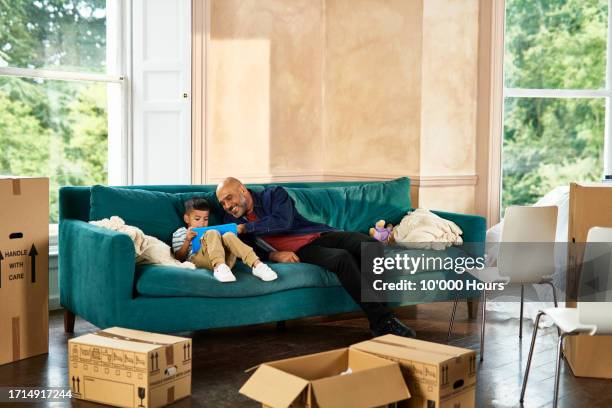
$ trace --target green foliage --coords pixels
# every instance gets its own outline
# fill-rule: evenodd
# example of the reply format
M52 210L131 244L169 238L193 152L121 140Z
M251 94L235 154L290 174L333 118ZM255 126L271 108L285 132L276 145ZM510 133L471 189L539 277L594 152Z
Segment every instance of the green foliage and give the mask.
M0 76L0 174L50 177L50 223L58 222L58 188L65 185L88 185L107 182L107 140L106 85L102 83L87 83L60 81L46 81ZM68 0L0 0L0 63L17 67L63 70L105 72L105 0L74 1Z
M0 57L7 61L9 66L27 68L43 68L63 70L105 72L106 33L105 0L0 0L0 53Z
M515 204L530 204L555 187L574 181L589 181L601 179L603 164L602 158L605 116L605 99L506 98L504 123L502 201L504 207ZM552 1L506 0L505 81L507 87L568 89L599 89L605 85L607 22L607 0L558 0Z

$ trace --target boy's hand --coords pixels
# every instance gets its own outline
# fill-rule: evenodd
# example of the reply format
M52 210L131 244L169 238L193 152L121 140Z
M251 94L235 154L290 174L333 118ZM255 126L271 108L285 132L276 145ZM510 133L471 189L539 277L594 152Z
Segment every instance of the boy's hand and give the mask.
M193 231L191 227L187 229L186 240L190 242L191 241L197 236L197 232Z
M237 233L240 234L244 234L246 232L246 228L245 224L239 224L237 227Z
M274 262L283 263L295 263L300 262L299 258L294 252L286 251L274 251L269 254L269 259Z

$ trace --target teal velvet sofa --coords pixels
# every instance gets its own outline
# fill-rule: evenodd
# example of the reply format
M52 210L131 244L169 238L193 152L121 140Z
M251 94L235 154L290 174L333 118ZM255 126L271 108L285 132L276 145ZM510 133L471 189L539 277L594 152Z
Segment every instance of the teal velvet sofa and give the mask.
M192 196L204 196L212 202L211 224L221 223L223 213L214 195L214 185L175 185L171 186L81 187L62 187L59 194L60 213L59 232L59 281L61 305L66 309L68 318L67 328L70 332L70 316L77 315L99 327L117 326L159 332L176 332L274 322L306 317L336 314L358 310L357 306L340 285L335 275L320 267L308 264L270 264L280 277L274 282L263 282L252 276L245 265L238 263L234 270L238 279L233 283L222 283L215 281L210 271L202 269L193 270L157 265L136 265L133 244L127 235L88 224L89 219L100 219L115 215L168 243L174 230L182 225L182 202ZM410 181L407 177L383 182L346 182L272 183L286 187L300 212L313 221L325 222L340 229L366 232L379 218L397 224L410 208ZM484 244L486 224L482 216L437 212L441 217L454 221L462 228L464 242ZM398 303L403 305L455 299L455 294L444 292L429 292L423 296L412 298ZM449 271L432 271L431 276L448 276ZM268 184L247 185L253 189L261 189ZM449 248L450 252L461 253L462 248Z

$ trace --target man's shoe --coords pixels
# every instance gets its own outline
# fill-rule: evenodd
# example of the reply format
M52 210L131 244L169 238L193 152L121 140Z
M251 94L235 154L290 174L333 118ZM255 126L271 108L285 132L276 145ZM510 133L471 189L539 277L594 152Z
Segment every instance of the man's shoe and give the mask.
M374 337L391 334L403 337L412 338L416 338L416 332L411 328L402 323L400 320L393 316L390 316L380 321L375 327L371 328L371 331Z

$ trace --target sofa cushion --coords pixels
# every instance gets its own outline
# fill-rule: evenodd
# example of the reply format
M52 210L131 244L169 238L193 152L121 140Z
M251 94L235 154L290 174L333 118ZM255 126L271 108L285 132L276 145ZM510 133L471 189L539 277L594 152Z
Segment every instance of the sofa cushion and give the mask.
M320 267L310 264L303 263L293 264L270 264L271 268L278 274L279 278L271 282L264 282L253 276L249 267L239 262L233 269L238 281L230 283L221 283L214 278L211 271L206 269L197 269L193 270L161 265L143 265L137 267L137 279L136 290L140 295L154 297L181 296L211 297L226 298L256 296L298 288L340 286L339 281L334 274Z
M201 192L169 193L128 188L119 188L97 185L92 187L91 192L90 212L89 220L97 220L114 216L120 216L127 224L140 228L145 234L154 236L169 244L171 240L172 233L178 228L183 226L184 202L190 198L198 197L207 199L211 205L209 225L216 225L222 223L223 211L213 191Z
M96 185L91 188L90 215L90 220L98 220L115 216L121 217L126 224L139 227L145 234L155 236L168 244L171 240L172 233L183 224L182 218L177 211L176 200L172 194L160 192L135 189L117 188Z
M411 207L410 196L410 181L407 177L398 179L354 186L316 188L286 188L287 192L293 199L300 214L311 221L323 223L342 230L351 231L367 232L378 220L383 219L389 223L398 224Z
M410 208L410 181L407 177L394 180L351 186L319 187L298 188L294 187L286 187L288 193L293 199L299 212L308 219L315 222L321 222L342 230L366 232L380 219L397 224ZM184 201L193 197L204 197L211 203L210 226L223 223L223 210L217 199L214 191L171 193L133 188L121 188L96 185L91 188L89 220L97 220L115 215L123 218L126 224L138 227L146 234L154 236L169 244L173 232L183 225ZM262 191L264 186L250 186L255 191Z
M206 269L197 269L193 270L169 266L153 265L143 265L137 266L136 282L136 290L140 295L154 297L178 297L185 296L231 298L263 295L292 289L341 286L336 275L325 269L315 265L304 263L269 263L270 267L279 275L278 279L271 282L264 282L252 275L251 269L239 261L233 269L237 278L237 282L227 283L221 283L214 278L211 271ZM466 257L466 253L459 247L451 247L443 251L407 249L396 247L389 249L386 255L392 257L400 253L406 253L413 257ZM421 280L419 276L409 275L410 279ZM426 274L435 273L437 271L418 271Z

